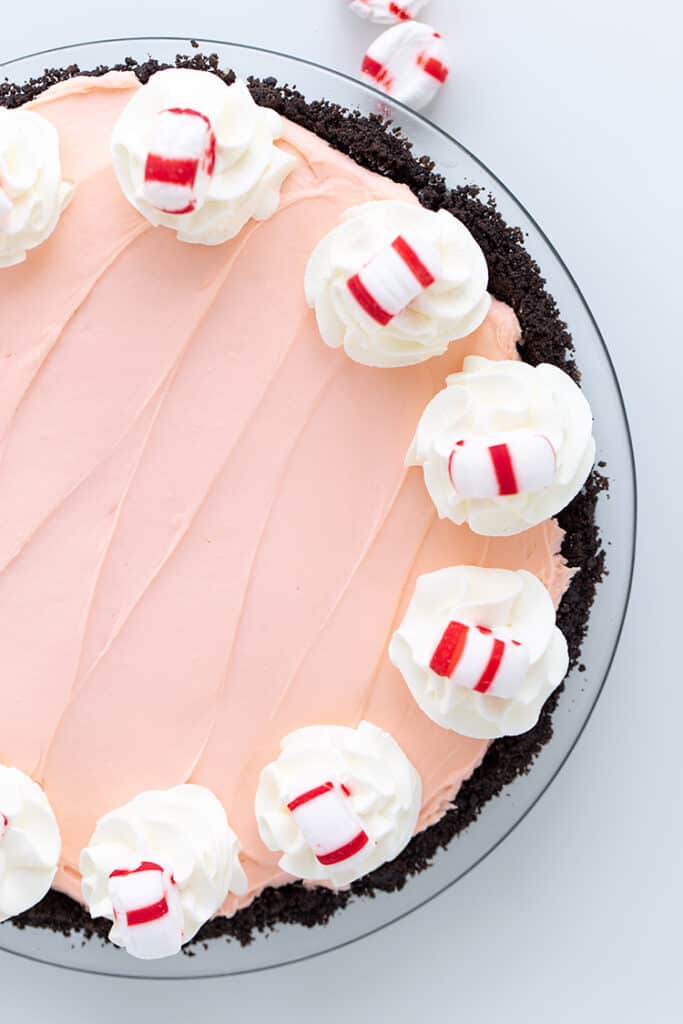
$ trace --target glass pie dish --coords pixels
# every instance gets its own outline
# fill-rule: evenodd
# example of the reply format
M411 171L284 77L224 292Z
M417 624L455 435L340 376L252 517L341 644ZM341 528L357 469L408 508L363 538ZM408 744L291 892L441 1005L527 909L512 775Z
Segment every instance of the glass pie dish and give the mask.
M0 951L79 971L131 977L193 978L249 972L289 963L332 950L382 928L429 901L462 878L503 840L542 796L568 757L584 728L607 677L621 631L629 595L633 567L636 515L635 469L627 419L614 369L601 334L572 276L537 224L504 185L461 144L429 121L353 79L321 66L268 50L209 40L201 43L204 52L217 53L222 67L231 67L241 76L272 77L295 86L309 99L325 99L364 113L383 113L404 131L418 154L428 154L450 185L475 184L493 194L503 218L524 231L526 247L540 267L574 338L577 362L583 374L583 387L595 412L598 461L606 463L610 484L609 500L599 502L598 522L607 552L608 573L599 589L581 656L587 671L571 673L553 719L554 737L539 755L530 774L518 780L485 807L479 819L436 856L429 869L409 879L402 891L353 901L324 927L281 926L246 947L219 938L193 950L194 955L153 962L136 961L111 945L34 929L19 930L9 923L0 926ZM173 62L176 53L190 51L188 40L150 37L92 42L35 54L2 64L4 77L19 83L40 75L44 68L77 64L84 69L114 65L129 57Z

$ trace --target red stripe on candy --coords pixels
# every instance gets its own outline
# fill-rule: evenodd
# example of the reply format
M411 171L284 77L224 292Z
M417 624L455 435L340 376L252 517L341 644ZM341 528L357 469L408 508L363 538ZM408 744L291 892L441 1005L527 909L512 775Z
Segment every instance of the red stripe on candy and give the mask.
M432 77L442 83L445 82L449 72L447 67L440 61L435 58L431 57L424 59L424 55L421 55L422 59L418 59L418 63L422 66L424 71Z
M165 916L169 911L168 905L166 897L164 897L156 903L148 906L128 911L126 915L126 919L128 926L132 927L142 925L159 919Z
M202 113L191 108L169 108L167 112L177 115L184 115L197 117L204 121L210 131L210 137L209 144L204 156L205 166L205 170L208 175L212 175L215 167L216 147L216 139L212 129L211 121ZM192 207L187 210L175 211L180 213L191 212Z
M370 317L385 327L391 320L393 316L381 307L367 289L361 280L358 274L349 278L347 282L347 287L360 306Z
M434 283L434 277L415 251L400 234L392 243L392 246L405 264L423 288L427 288Z
M363 59L361 70L372 77L378 79L385 69L381 63L368 54L366 54Z
M158 864L154 862L142 861L139 866L133 869L116 869L110 873L110 878L125 876L147 871L154 871L163 872L164 869Z
M451 676L462 656L467 638L468 627L456 621L449 623L435 652L430 663L430 669L438 675L444 677Z
M172 114L194 116L199 118L204 121L207 126L211 129L211 123L208 117L196 110L191 108L185 108L176 107L172 108L168 108L167 112Z
M389 9L390 13L399 18L399 20L412 20L412 16L404 9L400 7L396 2L390 2Z
M484 693L488 691L495 679L505 652L505 642L496 638L493 642L493 648L488 662L477 684L474 688L476 692Z
M489 447L489 453L497 480L500 495L509 495L518 493L519 489L508 445L506 444L493 445Z
M147 158L144 175L146 181L156 181L190 187L194 185L198 169L199 162L195 159L167 158L158 154L150 153Z
M287 804L289 811L292 812L304 804L330 791L334 788L334 784L329 781L300 795Z
M193 212L196 206L196 203L193 199L187 206L179 210L162 209L160 212L174 215L178 215L187 214Z
M335 850L329 853L320 855L316 855L319 862L324 866L336 864L351 857L361 850L369 841L368 835L364 831L360 831L352 840Z

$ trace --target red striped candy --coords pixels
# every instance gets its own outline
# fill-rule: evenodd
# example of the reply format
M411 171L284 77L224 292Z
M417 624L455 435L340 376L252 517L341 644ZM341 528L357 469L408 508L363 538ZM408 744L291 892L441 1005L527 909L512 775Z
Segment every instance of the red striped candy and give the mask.
M362 310L379 325L385 326L436 280L440 270L439 256L432 247L420 241L414 240L408 241L405 235L398 235L391 244L383 247L362 269L347 280L347 288Z
M295 796L288 801L287 807L320 864L327 867L340 864L363 852L367 854L374 845L351 807L348 787L327 781Z
M172 955L181 948L183 933L183 915L178 892L173 879L159 863L143 860L135 869L116 869L109 875L109 893L119 933L128 952L142 959L150 959Z
M458 621L451 621L443 632L430 663L430 669L436 674L470 690L495 696L509 698L516 694L523 683L529 667L529 655L526 646L520 642L499 636L490 628L483 626L470 626Z
M144 170L143 195L150 204L161 212L178 215L190 213L200 208L206 198L211 177L215 169L216 141L209 119L199 112L188 108L172 108L160 112L156 117Z
M362 73L377 87L395 99L419 109L433 99L449 75L447 51L442 37L430 27L412 20L406 20L381 34L369 48L364 57L361 67Z
M449 458L448 470L454 489L462 498L485 499L540 491L552 485L556 477L556 455L554 447L547 437L527 430L519 430L487 438L468 437L459 439L455 444Z
M377 23L390 24L409 20L415 17L426 4L427 0L346 0L350 10L362 17Z

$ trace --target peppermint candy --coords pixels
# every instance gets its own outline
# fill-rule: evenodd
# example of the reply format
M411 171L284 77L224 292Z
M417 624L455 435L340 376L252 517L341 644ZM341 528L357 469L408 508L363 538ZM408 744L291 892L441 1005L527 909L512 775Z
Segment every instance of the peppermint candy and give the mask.
M395 26L382 33L369 48L364 57L361 67L362 72L370 82L393 98L417 109L422 108L435 97L449 73L447 51L442 37L429 26L411 20Z
M348 289L362 310L372 319L384 327L437 279L441 271L440 257L434 247L416 238L407 239L405 235L398 235L390 244L382 248L360 271L348 278L347 285Z
M556 477L556 454L554 446L546 436L527 430L517 430L486 439L471 437L457 440L449 458L448 469L451 482L458 495L464 498L490 498L540 491L552 485Z
M199 112L188 108L171 108L157 113L144 169L143 196L154 208L164 213L178 215L191 213L201 208L206 198L215 165L216 140L209 119Z
M337 865L356 857L362 859L376 846L366 832L351 806L349 798L350 793L347 787L331 781L327 781L292 797L286 804L302 834L320 864L324 866Z
M122 943L130 954L141 959L155 959L173 955L180 950L183 939L183 914L179 893L171 875L159 864L149 861L143 861L134 869L116 869L109 875L109 894Z
M450 678L454 685L463 686L478 693L507 698L513 697L519 690L529 669L530 659L526 646L519 642L502 636L485 626L470 626L458 621L451 621L443 632L430 663L430 669L440 677Z
M380 0L346 0L350 10L359 16L376 23L391 24L409 20L415 18L426 4L427 0Z
M0 811L0 840L2 839L7 831L9 823L7 816Z

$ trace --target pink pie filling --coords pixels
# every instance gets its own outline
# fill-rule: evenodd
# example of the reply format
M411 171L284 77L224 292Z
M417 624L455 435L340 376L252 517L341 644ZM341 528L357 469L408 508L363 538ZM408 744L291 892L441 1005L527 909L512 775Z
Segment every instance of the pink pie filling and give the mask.
M31 105L59 129L64 173L78 188L54 235L23 264L0 274L0 762L17 765L44 785L62 830L63 852L56 887L80 899L79 856L99 816L142 791L191 781L209 787L223 803L241 842L250 893L224 906L226 914L249 902L264 886L288 881L258 837L252 804L260 768L277 755L281 736L305 725L324 723L355 725L364 718L391 732L423 777L424 801L418 827L435 822L482 758L488 745L439 728L421 713L387 656L387 645L420 573L459 563L531 570L560 598L571 575L558 553L563 533L553 521L511 539L485 539L437 518L418 470L405 471L403 460L422 409L467 353L512 358L520 332L513 312L496 302L482 328L443 357L407 370L366 369L323 345L303 295L304 266L313 247L348 206L383 197L412 198L405 188L363 170L310 133L289 123L280 144L298 157L275 216L220 247L180 244L169 230L153 228L126 202L115 180L108 147L114 121L139 84L129 72L58 85Z

